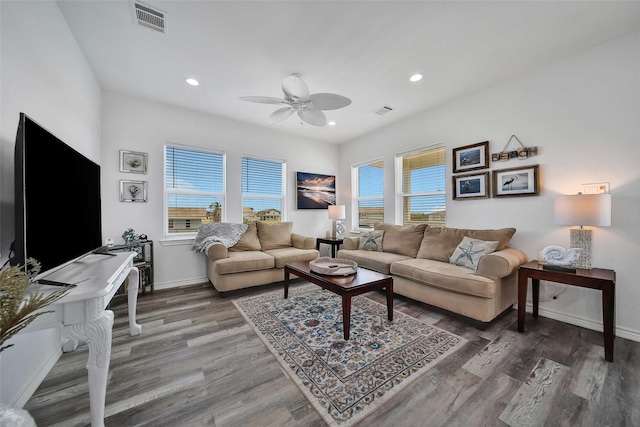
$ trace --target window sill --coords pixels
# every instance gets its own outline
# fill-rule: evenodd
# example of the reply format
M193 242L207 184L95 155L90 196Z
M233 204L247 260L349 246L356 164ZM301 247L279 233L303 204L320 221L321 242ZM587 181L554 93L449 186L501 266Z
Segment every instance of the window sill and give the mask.
M175 246L188 245L192 245L194 241L194 238L187 238L186 237L182 238L168 239L160 240L160 244L163 246Z

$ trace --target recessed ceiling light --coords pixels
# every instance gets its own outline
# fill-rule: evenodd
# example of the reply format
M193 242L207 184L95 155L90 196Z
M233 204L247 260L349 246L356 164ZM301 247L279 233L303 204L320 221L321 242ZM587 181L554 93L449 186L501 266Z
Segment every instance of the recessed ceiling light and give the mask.
M189 85L195 86L198 86L199 84L199 83L196 79L190 78L186 79L186 81Z
M423 74L415 74L411 76L410 79L411 82L416 82L421 80L423 76L421 75Z
M336 124L336 122L332 121L331 121L327 123L329 126L335 126Z

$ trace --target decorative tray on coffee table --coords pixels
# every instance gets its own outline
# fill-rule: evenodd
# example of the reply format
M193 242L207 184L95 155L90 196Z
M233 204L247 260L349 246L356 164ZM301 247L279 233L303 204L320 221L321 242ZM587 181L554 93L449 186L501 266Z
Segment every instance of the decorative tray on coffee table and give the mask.
M339 258L320 257L308 263L311 271L319 274L337 276L345 276L357 273L357 263L353 261Z

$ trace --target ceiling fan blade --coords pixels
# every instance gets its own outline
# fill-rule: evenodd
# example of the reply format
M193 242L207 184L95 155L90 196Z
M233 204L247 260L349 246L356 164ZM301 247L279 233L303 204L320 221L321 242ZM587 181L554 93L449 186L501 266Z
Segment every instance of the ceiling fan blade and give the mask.
M326 122L326 116L322 111L314 109L305 109L307 108L298 111L299 117L305 122L312 125L319 126L325 126Z
M292 74L284 79L282 83L282 89L288 99L291 99L297 101L305 101L309 99L310 93L308 88L304 81L296 74Z
M312 108L319 110L333 110L343 108L351 104L351 100L350 99L340 95L329 93L318 93L310 95L309 99L313 104Z
M238 98L245 101L260 103L271 104L286 104L285 100L280 98L260 96L247 96L243 97Z
M283 120L289 117L294 113L294 109L291 107L285 107L279 109L272 113L269 117L269 122L270 124L274 124Z

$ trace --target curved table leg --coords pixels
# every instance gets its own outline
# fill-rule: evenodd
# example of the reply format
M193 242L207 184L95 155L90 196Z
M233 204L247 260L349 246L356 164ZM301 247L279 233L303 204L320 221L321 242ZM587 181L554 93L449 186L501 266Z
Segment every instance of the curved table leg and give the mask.
M136 316L137 300L139 285L139 270L135 267L130 269L128 276L129 281L128 288L128 311L129 321L130 335L133 336L141 334L142 326L136 322Z
M88 371L90 402L91 423L92 427L104 427L105 404L107 381L111 352L112 330L114 315L112 311L106 310L97 317L83 324L77 324L70 326L68 331L70 336L75 339L86 342L89 349L89 355L86 367Z

